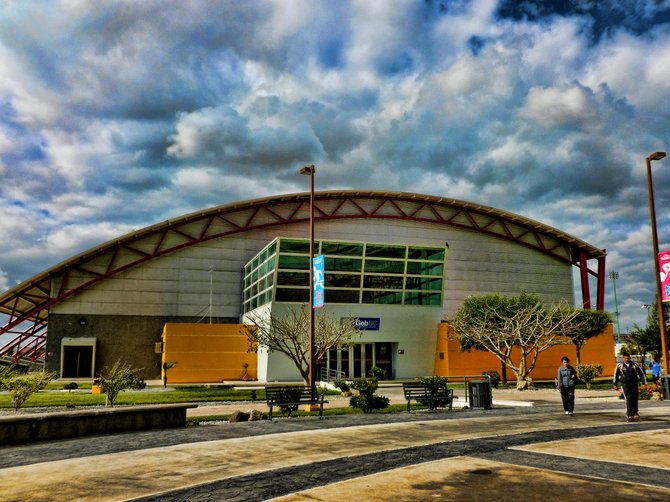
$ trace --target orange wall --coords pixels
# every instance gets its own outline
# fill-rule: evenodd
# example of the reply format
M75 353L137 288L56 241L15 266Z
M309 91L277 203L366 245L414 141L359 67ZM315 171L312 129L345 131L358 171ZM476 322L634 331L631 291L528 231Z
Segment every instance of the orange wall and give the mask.
M453 333L453 328L447 323L441 323L438 328L438 332L434 375L445 376L455 376L480 375L483 371L494 370L501 372L501 362L488 352L477 350L461 352L458 340L449 339L447 335ZM603 376L612 376L616 365L614 350L613 325L609 324L601 334L588 340L581 350L581 364L601 364L604 368ZM572 344L555 346L539 354L535 368L529 376L535 380L553 380L556 376L561 357L565 355L570 358L572 366L576 366L576 347ZM507 377L510 381L516 378L508 367ZM518 350L513 352L512 359L517 361L519 357Z
M232 324L202 324L168 323L164 325L163 338L164 344L162 362L177 360L177 364L168 370L168 383L188 383L219 382L223 380L241 380L244 373L243 363L248 363L247 374L254 379L257 378L257 357L255 353L247 354L247 338L240 330L242 325Z

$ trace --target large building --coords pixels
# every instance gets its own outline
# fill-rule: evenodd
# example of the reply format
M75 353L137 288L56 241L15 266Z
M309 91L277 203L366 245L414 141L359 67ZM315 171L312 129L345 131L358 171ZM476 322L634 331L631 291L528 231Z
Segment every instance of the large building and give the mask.
M278 353L247 354L238 326L252 310L280 313L304 305L310 295L308 282L310 194L291 194L215 207L132 232L72 258L30 278L0 296L0 311L9 317L0 334L15 333L15 338L0 349L0 356L17 360L43 360L45 367L63 378L89 378L119 358L141 368L144 378L159 378L165 358L176 360L175 375L188 374L184 381L217 381L243 375L242 364L249 366L259 380L297 380L297 371ZM518 295L521 290L536 293L544 302L574 301L573 269L581 284L581 304L586 308L604 308L605 252L557 229L506 211L453 199L400 192L318 191L314 198L315 254L325 255L326 304L319 313L357 319L362 333L352 348L332 352L323 365L353 377L366 374L372 364L384 368L389 378L410 378L434 373L439 324L452 318L467 296L488 293ZM590 290L594 284L597 297L592 305ZM201 326L186 332L182 327L196 324Z

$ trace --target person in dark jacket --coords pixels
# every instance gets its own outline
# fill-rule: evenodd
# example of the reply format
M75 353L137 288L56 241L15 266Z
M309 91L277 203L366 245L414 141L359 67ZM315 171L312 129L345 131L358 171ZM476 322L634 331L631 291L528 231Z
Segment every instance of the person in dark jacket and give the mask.
M575 387L577 379L576 371L569 363L569 358L564 355L561 359L561 365L558 369L557 380L557 387L561 394L564 410L566 415L573 416L575 395Z
M639 414L638 405L639 391L638 386L641 384L646 384L646 378L643 370L635 363L631 361L630 354L622 353L623 362L617 364L614 374L613 381L614 387L617 391L619 382L621 382L622 393L626 402L627 416L629 421L639 420Z

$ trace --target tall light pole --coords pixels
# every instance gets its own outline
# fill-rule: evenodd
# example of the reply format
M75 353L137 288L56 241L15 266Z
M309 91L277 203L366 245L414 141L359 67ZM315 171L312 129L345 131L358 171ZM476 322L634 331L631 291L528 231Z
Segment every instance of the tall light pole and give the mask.
M620 334L619 315L617 295L616 288L616 280L620 277L617 271L612 271L608 274L610 279L612 279L613 285L614 296L615 306L615 313L616 319L617 329L616 344L620 343Z
M653 153L646 158L647 177L652 235L654 254L654 261L656 277L655 277L657 292L658 312L664 374L670 374L667 348L665 322L663 310L662 293L662 288L660 280L660 269L658 257L659 252L657 232L655 209L651 168L651 161L661 160L666 157L666 152L658 151Z
M314 359L315 345L315 332L314 287L313 267L314 251L314 187L315 165L302 167L299 171L300 174L310 176L310 200L309 233L310 249L309 272L309 281L310 285L309 304L310 315L309 328L309 385L313 390L315 385L315 363Z

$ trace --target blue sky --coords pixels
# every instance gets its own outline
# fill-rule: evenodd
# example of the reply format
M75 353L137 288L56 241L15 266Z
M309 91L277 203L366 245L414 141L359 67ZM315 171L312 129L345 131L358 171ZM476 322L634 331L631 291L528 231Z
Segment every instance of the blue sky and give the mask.
M653 301L655 289L644 157L656 150L670 150L670 1L491 1L316 0L214 1L23 1L0 0L0 285L1 291L79 252L130 231L198 209L251 198L307 190L304 178L295 174L299 165L317 164L317 189L401 190L462 199L516 212L565 231L608 251L608 271L618 271L617 289L622 331L646 321L642 305ZM670 159L654 163L654 182L661 249L670 249ZM615 310L609 279L606 309Z

